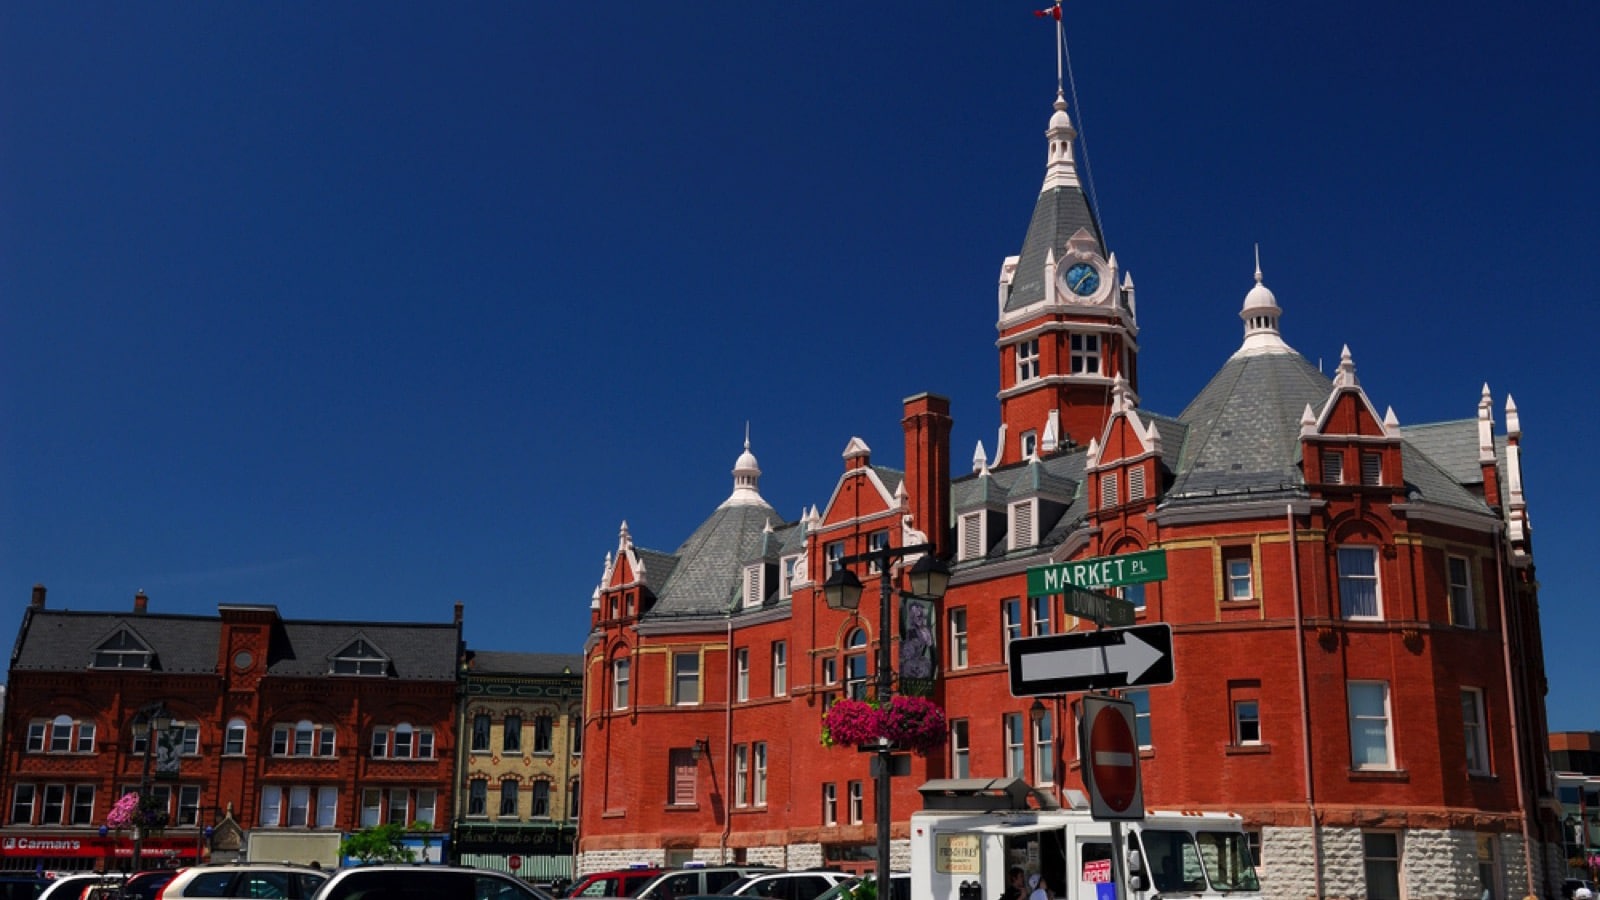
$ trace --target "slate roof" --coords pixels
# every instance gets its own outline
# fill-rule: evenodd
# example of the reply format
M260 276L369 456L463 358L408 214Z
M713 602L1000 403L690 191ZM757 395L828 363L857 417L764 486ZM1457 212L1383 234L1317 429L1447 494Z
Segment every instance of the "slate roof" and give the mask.
M471 650L468 655L471 661L470 673L485 675L558 675L571 674L581 676L583 669L583 656L579 654L530 653L486 650Z
M1477 454L1477 423L1475 418L1401 427L1402 437L1417 450L1424 454L1460 485L1481 485L1483 480ZM1504 465L1505 435L1495 433L1494 438L1497 461Z
M1187 499L1266 494L1297 491L1304 482L1298 467L1300 448L1300 419L1307 404L1319 412L1333 389L1331 381L1296 352L1232 356L1181 414L1178 421L1187 427L1168 500L1175 503Z
M1049 296L1044 281L1044 269L1047 256L1052 249L1059 255L1070 238L1080 229L1085 229L1095 238L1101 258L1108 257L1098 223L1093 214L1083 190L1079 187L1056 187L1045 190L1039 195L1027 230L1004 308L1005 313L1021 309L1044 300Z
M1493 514L1491 510L1483 500L1466 488L1424 453L1403 438L1401 449L1403 469L1409 496L1429 502L1485 514ZM1476 431L1474 426L1470 446L1476 447Z
M655 592L658 602L641 618L646 619L686 616L721 616L739 599L744 562L762 557L765 528L770 521L775 528L784 522L771 506L764 503L721 505L679 548L670 574ZM655 584L654 573L647 568L650 583Z
M156 672L216 674L222 630L221 618L180 615L89 612L29 608L13 654L13 670L70 672L88 669L95 647L125 626L154 652ZM362 636L390 659L392 677L405 680L455 680L458 631L454 624L345 622L280 620L272 639L267 668L268 677L311 677L327 675L329 657Z

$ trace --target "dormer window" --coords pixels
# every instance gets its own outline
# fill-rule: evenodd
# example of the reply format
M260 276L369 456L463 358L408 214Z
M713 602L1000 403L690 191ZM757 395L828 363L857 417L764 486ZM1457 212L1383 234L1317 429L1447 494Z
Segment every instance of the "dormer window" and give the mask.
M980 558L985 555L984 535L985 529L985 515L981 512L964 514L960 518L958 557L961 561Z
M1019 443L1019 448L1021 459L1028 459L1036 455L1037 447L1037 433L1034 431L1027 431L1020 436Z
M789 599L792 595L796 578L799 556L790 556L782 559L780 566L780 582L779 591L781 599Z
M128 629L122 629L94 649L93 668L102 669L150 669L154 653Z
M336 675L383 676L388 673L388 659L369 642L365 639L357 639L331 657L329 672Z
M765 593L764 576L765 567L763 563L758 562L744 567L743 578L743 605L747 608L758 607L762 605Z
M1037 513L1037 499L1027 499L1011 505L1011 522L1009 530L1009 549L1014 550L1030 547L1037 543L1035 528Z

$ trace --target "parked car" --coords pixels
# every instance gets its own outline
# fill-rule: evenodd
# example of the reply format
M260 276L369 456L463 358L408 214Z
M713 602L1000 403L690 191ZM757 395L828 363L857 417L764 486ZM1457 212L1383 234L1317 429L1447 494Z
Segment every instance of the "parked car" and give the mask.
M911 874L900 872L890 874L890 889L888 898L880 898L880 900L910 900ZM819 896L816 900L850 900L851 893L857 884L864 880L872 879L853 878L841 882Z
M580 876L564 896L569 897L631 897L668 869L658 867L636 867L628 869L601 872Z
M7 875L0 877L0 900L36 900L51 883L50 879L41 876L25 875Z
M429 865L367 865L340 870L332 875L314 895L314 900L553 900L550 895L514 877L498 872L468 867Z
M834 885L852 878L848 873L833 870L817 869L815 870L769 872L748 876L729 884L719 892L724 895L759 898L771 900L814 900Z
M1562 894L1563 900L1572 900L1577 889L1582 888L1588 888L1592 894L1595 889L1594 884L1587 879L1569 878L1564 880L1562 888Z
M50 882L49 886L39 895L38 900L78 900L86 888L94 886L118 886L126 877L120 873L103 873L81 872L64 875Z
M703 866L672 870L662 873L631 896L639 900L671 900L696 895L720 893L729 884L754 874L764 874L776 872L776 868L765 866Z
M180 869L159 893L159 900L177 900L196 897L217 898L283 898L287 900L307 900L328 878L328 873L313 867L281 863L232 863L228 864L207 864Z
M159 869L139 872L128 878L121 888L121 900L157 900L163 889L179 872L175 869Z

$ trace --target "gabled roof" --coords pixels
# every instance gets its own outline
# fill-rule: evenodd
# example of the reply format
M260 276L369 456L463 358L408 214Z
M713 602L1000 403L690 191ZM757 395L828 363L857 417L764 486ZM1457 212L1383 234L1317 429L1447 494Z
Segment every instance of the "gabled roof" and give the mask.
M1304 481L1298 468L1300 452L1300 418L1307 405L1320 410L1332 389L1332 382L1296 352L1279 352L1254 355L1237 355L1229 359L1178 418L1187 428L1168 501L1297 490Z

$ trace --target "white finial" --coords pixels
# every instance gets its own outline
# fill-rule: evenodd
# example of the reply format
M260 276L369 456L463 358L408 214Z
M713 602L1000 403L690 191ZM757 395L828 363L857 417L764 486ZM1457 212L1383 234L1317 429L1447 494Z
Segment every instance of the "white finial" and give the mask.
M1245 324L1244 341L1234 356L1244 356L1289 353L1294 352L1282 339L1279 330L1278 320L1282 312L1272 291L1265 286L1260 263L1259 244L1255 249L1254 285L1248 292L1239 315Z
M1254 245L1255 255L1255 268L1254 277L1257 284L1259 285L1263 283L1263 275L1261 270L1259 246L1258 242Z
M737 459L732 473L734 477L734 490L721 506L768 505L759 493L759 479L761 472L756 458L750 449L749 426L747 421L743 452Z
M1489 386L1485 382L1480 396L1477 419L1479 460L1480 464L1496 462L1493 432L1492 397Z
M987 459L986 451L982 441L977 441L972 461L972 472L978 472L984 469L986 465Z
M1508 436L1513 437L1520 437L1520 421L1516 404L1512 396L1508 394L1505 406L1506 426Z
M1337 371L1333 380L1336 387L1356 387L1359 383L1355 374L1355 367L1353 361L1353 356L1347 344L1342 346L1341 359Z
M1048 146L1046 175L1040 193L1056 188L1067 187L1078 188L1080 184L1073 155L1073 142L1078 135L1067 112L1067 105L1063 93L1059 90L1046 134Z

